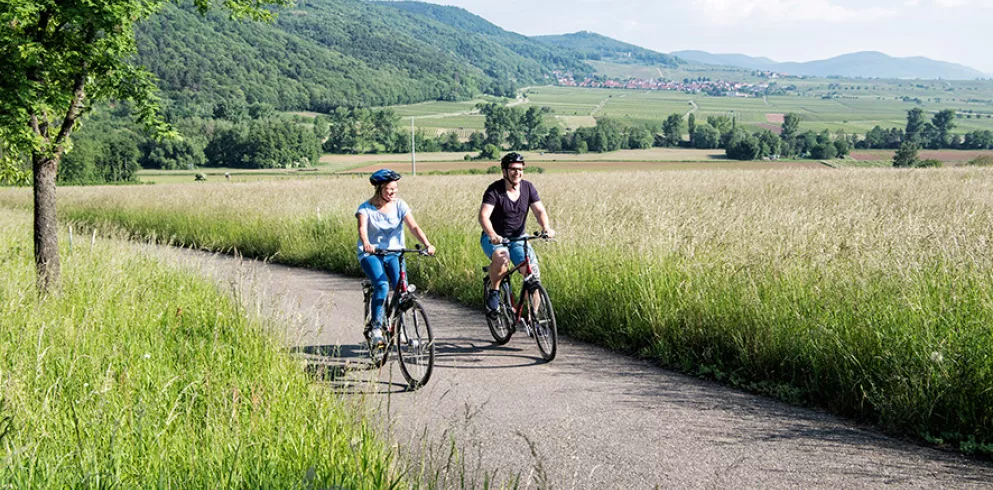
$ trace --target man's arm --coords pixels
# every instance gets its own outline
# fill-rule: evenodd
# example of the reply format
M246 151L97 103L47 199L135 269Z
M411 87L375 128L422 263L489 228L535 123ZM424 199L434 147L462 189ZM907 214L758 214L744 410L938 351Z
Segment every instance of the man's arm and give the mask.
M541 201L536 201L531 203L530 207L543 231L550 237L548 238L554 237L555 233L553 229L550 226L547 212Z
M484 233L489 237L491 243L498 244L502 242L503 238L496 233L494 229L490 218L494 209L494 205L486 203L482 203L479 213L478 220L483 229Z

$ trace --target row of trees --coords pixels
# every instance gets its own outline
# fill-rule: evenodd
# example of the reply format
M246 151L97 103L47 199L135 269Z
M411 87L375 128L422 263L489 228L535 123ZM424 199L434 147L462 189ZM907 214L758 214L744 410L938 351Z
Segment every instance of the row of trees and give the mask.
M102 111L89 118L80 130L72 151L66 154L58 169L57 181L62 184L89 184L137 181L137 171L143 168L168 170L191 169L206 166L263 169L309 166L321 156L320 142L313 127L285 117L273 117L235 122L222 119L187 118L177 122L175 127L184 137L161 139L137 128L126 119L114 116L108 111Z
M902 128L891 128L885 129L878 125L866 133L865 137L856 143L856 147L863 149L898 149L905 143L914 143L918 148L933 149L993 149L993 130L977 130L963 134L953 134L952 130L957 126L955 122L957 115L954 109L945 109L937 112L928 121L922 109L915 108L908 111L906 127Z

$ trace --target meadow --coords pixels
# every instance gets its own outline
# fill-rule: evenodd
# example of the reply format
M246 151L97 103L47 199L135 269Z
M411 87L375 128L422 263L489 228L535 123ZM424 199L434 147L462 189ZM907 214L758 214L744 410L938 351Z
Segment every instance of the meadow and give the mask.
M29 212L0 209L0 348L0 488L384 488L404 482L393 448L379 437L368 419L328 390L317 389L298 361L287 355L275 326L263 319L250 317L237 301L203 278L162 264L145 247L115 240L78 241L72 251L62 235L62 292L45 298L35 293ZM0 193L10 198L9 188Z
M993 259L987 250L993 241L993 171L972 168L923 170L753 171L559 173L527 176L539 187L560 238L540 246L543 277L555 304L562 333L645 358L671 368L876 424L891 433L952 444L965 451L988 451L993 440L993 330ZM60 189L62 219L105 229L124 228L136 237L149 237L359 275L354 256L354 208L371 193L364 179L342 177L303 181ZM413 263L410 270L419 286L471 305L479 305L481 255L475 218L481 192L494 176L406 176L400 191L439 250L438 260ZM31 196L27 191L0 191L0 205L26 207Z

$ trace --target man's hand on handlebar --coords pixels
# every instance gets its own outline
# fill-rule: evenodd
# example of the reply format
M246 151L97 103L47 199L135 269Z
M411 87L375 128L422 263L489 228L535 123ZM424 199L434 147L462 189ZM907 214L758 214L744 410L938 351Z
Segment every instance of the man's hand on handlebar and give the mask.
M496 234L489 236L490 243L495 245L502 244L504 243L505 239L502 237Z

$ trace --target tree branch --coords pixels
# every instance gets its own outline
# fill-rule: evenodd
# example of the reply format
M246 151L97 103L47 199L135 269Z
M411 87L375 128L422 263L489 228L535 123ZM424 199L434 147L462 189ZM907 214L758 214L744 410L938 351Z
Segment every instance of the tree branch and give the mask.
M35 33L35 41L39 43L43 43L48 26L50 20L53 14L50 8L47 8L42 11L38 21L37 27Z
M88 74L88 62L87 57L88 51L82 57L78 73L73 85L73 96L70 105L64 118L59 132L54 141L57 155L62 153L64 145L77 119L82 113L85 107L83 102L85 98L85 85ZM91 46L93 41L96 36L96 28L89 24L85 39L85 46Z
M76 120L82 113L85 106L83 102L85 98L85 83L87 76L87 62L83 60L80 72L75 82L73 90L73 97L59 132L55 140L56 149L57 153L61 153L62 148L72 129Z
M31 113L30 118L30 124L32 129L38 136L45 137L46 135L42 133L41 127L40 127L37 115Z

